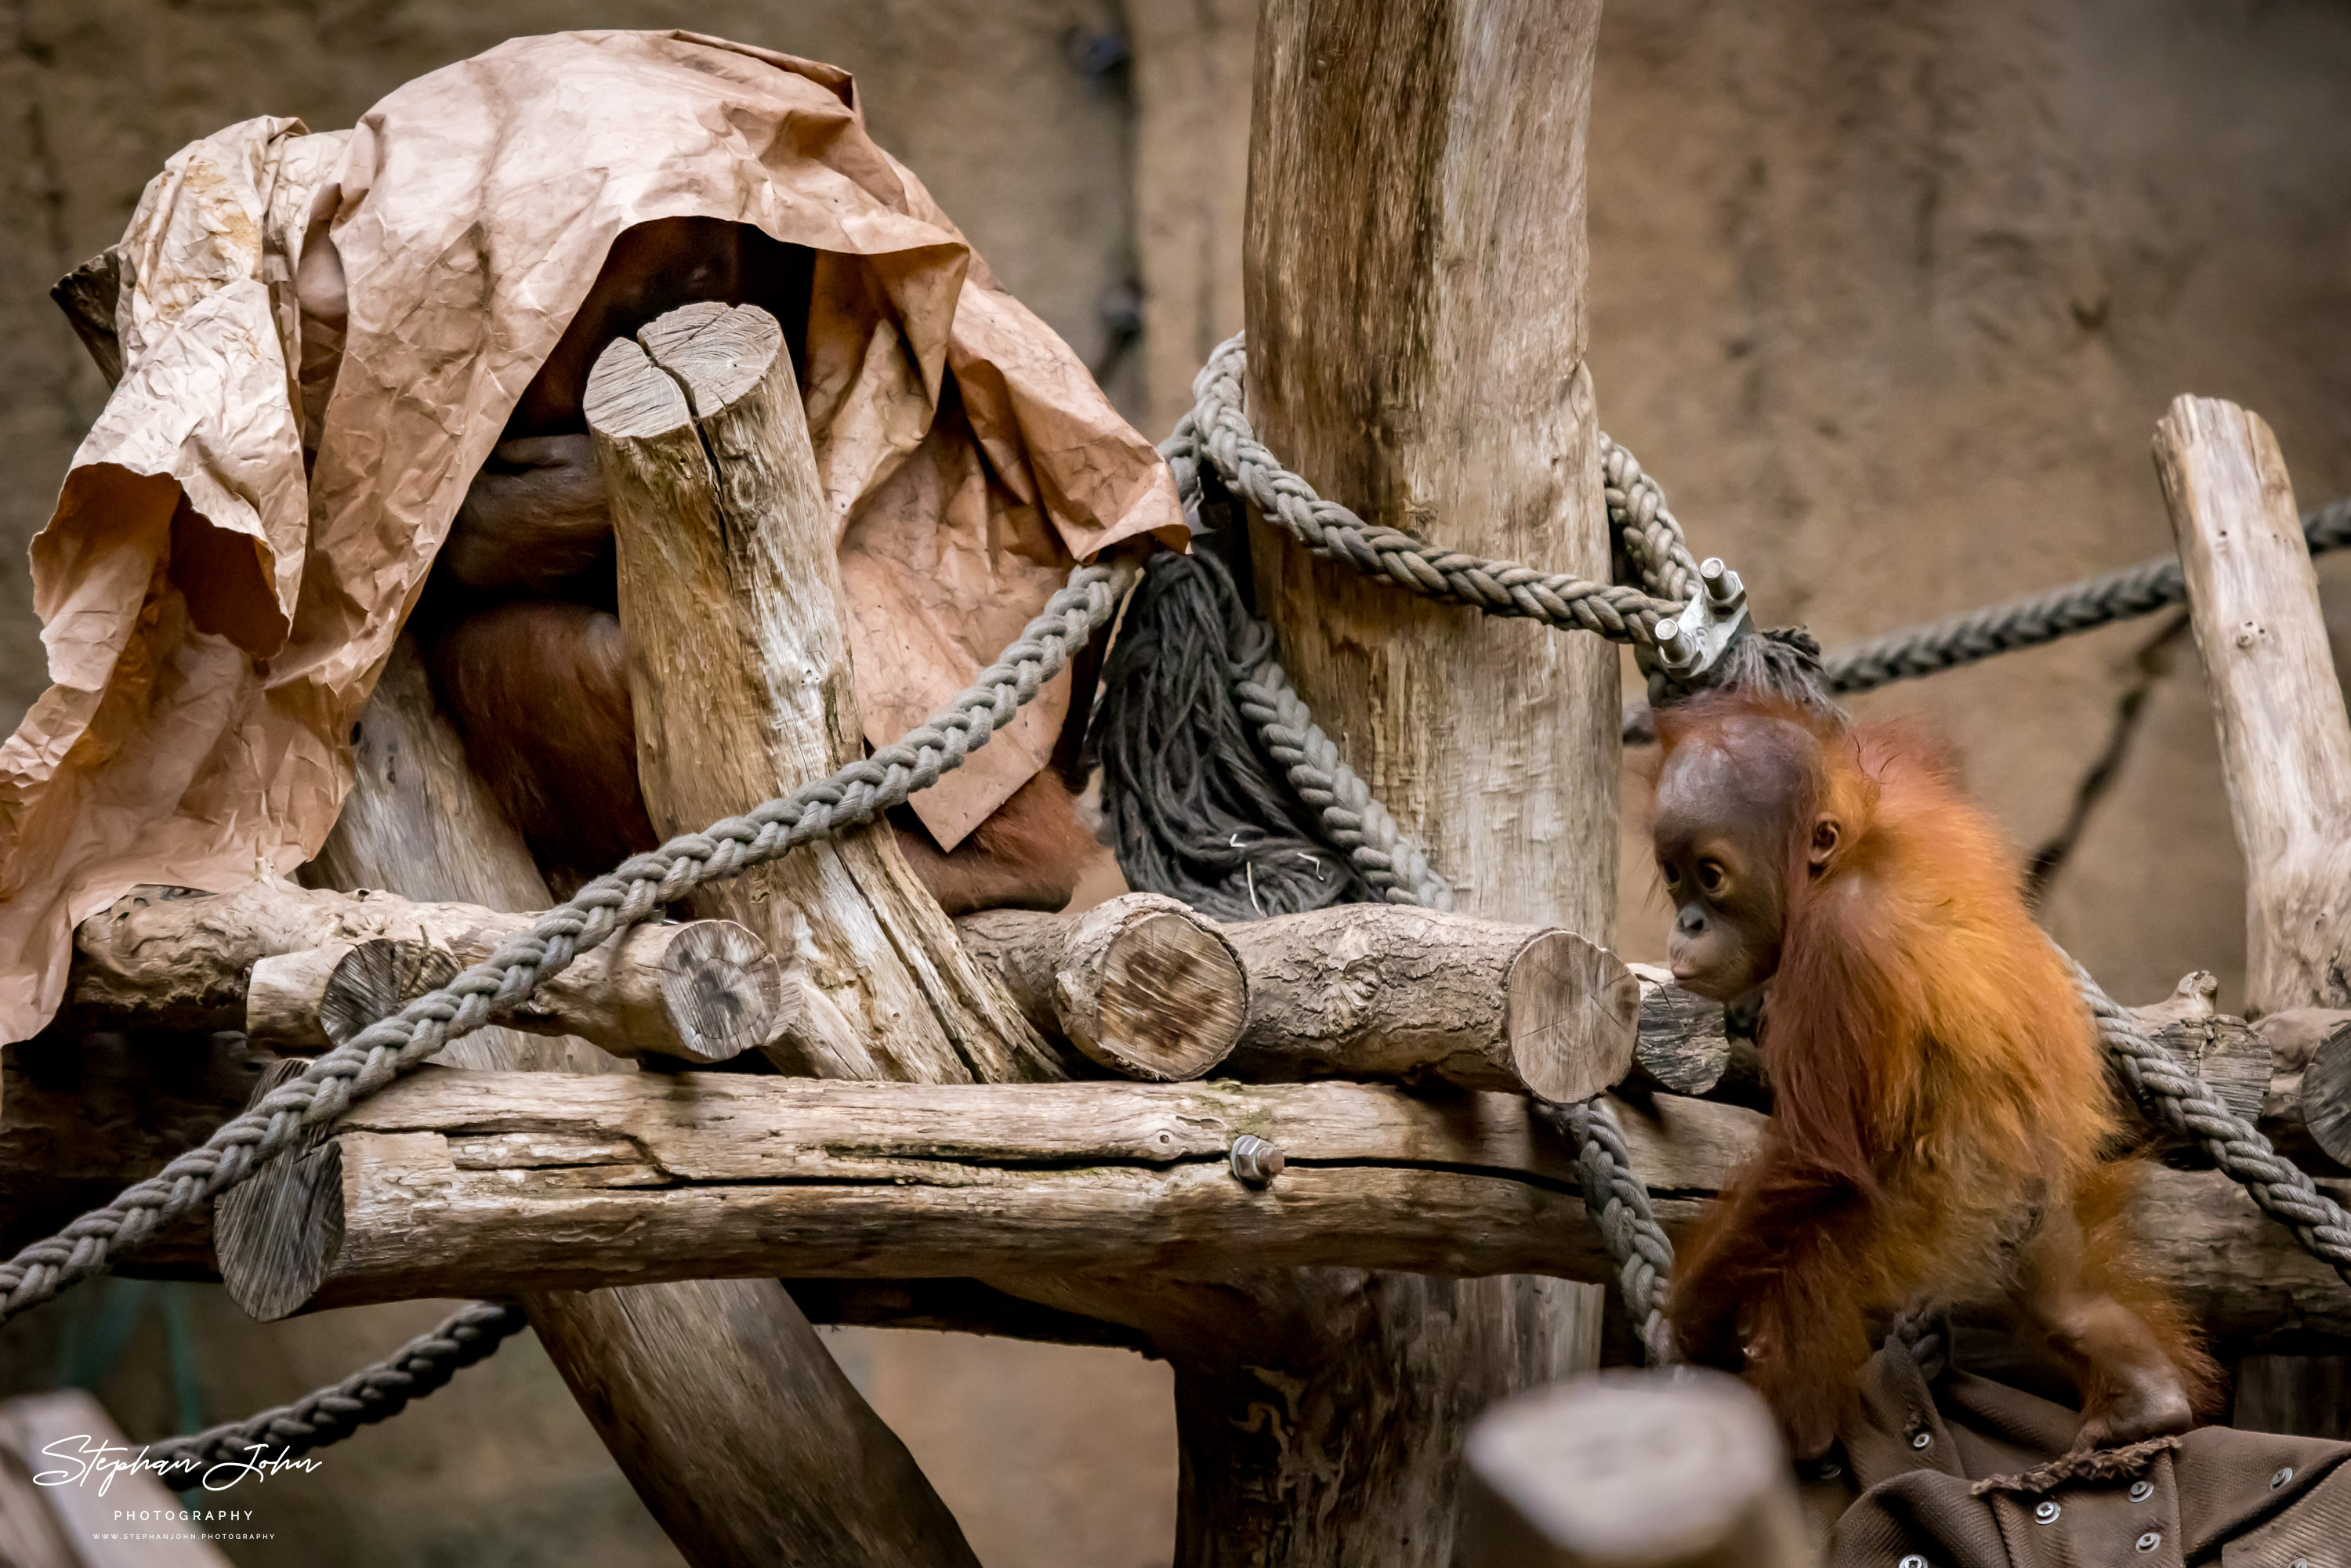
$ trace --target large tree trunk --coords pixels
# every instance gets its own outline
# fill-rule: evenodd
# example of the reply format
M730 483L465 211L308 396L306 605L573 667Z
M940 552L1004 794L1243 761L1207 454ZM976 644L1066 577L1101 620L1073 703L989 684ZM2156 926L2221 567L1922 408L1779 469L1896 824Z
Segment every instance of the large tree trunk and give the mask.
M1262 438L1320 490L1379 520L1425 531L1453 545L1604 578L1609 564L1584 340L1583 136L1598 15L1597 0L1270 0L1259 21L1245 261L1251 408ZM1593 1288L1329 1270L1263 1281L1257 1319L1176 1353L1183 1486L1178 1563L1438 1567L1454 1559L1461 1444L1467 1422L1494 1398L1591 1364L1592 1342L1575 1330ZM1470 914L1566 928L1604 945L1614 901L1617 657L1606 643L1427 604L1319 561L1261 527L1255 532L1259 598L1301 695L1395 817L1425 842Z
M603 1304L554 1294L523 1298L536 1332L640 1495L697 1568L762 1568L784 1558L816 1568L975 1568L958 1527L892 1432L850 1387L789 1297L770 1281L704 1281L635 1288ZM333 833L303 878L313 885L387 890L412 899L475 903L494 909L542 909L553 901L526 847L465 762L461 740L434 709L425 674L404 640L360 721L359 773ZM469 1068L586 1071L633 1068L580 1041L549 1041L493 1027L453 1043L439 1060ZM862 1469L844 1469L842 1454L881 1456Z

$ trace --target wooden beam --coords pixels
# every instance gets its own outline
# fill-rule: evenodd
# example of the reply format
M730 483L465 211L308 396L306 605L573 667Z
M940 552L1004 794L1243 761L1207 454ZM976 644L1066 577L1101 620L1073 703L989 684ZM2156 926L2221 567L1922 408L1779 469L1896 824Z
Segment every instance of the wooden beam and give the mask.
M314 891L272 878L210 896L138 888L78 926L68 1002L78 1023L187 1030L243 1029L260 1045L277 1050L319 1051L356 1032L350 1021L429 991L529 929L534 916L464 903L419 903L387 894ZM697 1062L721 1061L766 1039L776 1024L782 996L778 964L747 930L727 922L642 925L574 962L510 1015L509 1027L537 1034L579 1037L618 1057L650 1050Z
M1641 988L1635 1060L1641 1079L1653 1086L1680 1094L1703 1095L1721 1085L1731 1062L1732 1050L1723 1005L1681 989L1672 982L1670 970L1658 966L1638 964L1627 966Z
M1610 562L1586 347L1583 148L1599 0L1268 0L1259 21L1243 262L1250 410L1265 444L1326 496L1454 547L1605 579ZM1376 1568L1448 1564L1454 1555L1459 1448L1469 1411L1576 1368L1584 1352L1555 1292L1524 1281L1468 1283L1388 1276L1264 1281L1265 1333L1234 1333L1212 1354L1176 1358L1184 1478L1176 1561L1183 1568L1264 1563ZM1395 818L1426 847L1468 914L1611 939L1618 836L1618 653L1603 642L1431 604L1323 562L1262 526L1252 529L1257 600L1300 693ZM1250 1418L1279 1379L1292 1379L1273 1419Z
M2273 434L2259 417L2229 402L2184 396L2176 400L2156 431L2155 457L2187 579L2191 622L2207 675L2235 827L2248 870L2247 1011L2252 1014L2293 1008L2351 1006L2351 909L2342 893L2351 883L2351 723L2334 669L2315 579L2287 473Z
M1249 1003L1248 980L1229 942L1207 921L1177 901L1150 894L1131 894L1075 915L1014 910L988 911L962 917L956 925L965 947L1001 982L1040 1034L1069 1041L1094 1063L1128 1077L1165 1082L1197 1078L1223 1061L1239 1038Z
M300 1284L277 1295L305 1310L416 1296L506 1293L733 1274L893 1280L976 1277L1023 1297L1053 1299L1032 1282L1057 1271L1217 1280L1272 1267L1377 1267L1459 1277L1531 1272L1597 1282L1614 1268L1582 1210L1573 1155L1517 1095L1426 1095L1374 1085L1093 1082L1032 1086L865 1084L723 1074L551 1078L425 1070L354 1107L333 1129ZM2295 1330L2351 1334L2351 1291L2219 1173L2152 1170L2141 1211L2161 1269L2224 1338ZM1670 1231L1687 1228L1750 1149L1763 1118L1743 1108L1658 1094L1618 1105L1632 1154ZM1286 1168L1263 1188L1235 1178L1228 1152L1244 1132L1279 1145Z
M1638 985L1615 956L1570 932L1396 905L1360 904L1223 926L1249 977L1249 1020L1224 1071L1245 1081L1286 1082L1322 1076L1436 1080L1465 1088L1531 1092L1555 1102L1581 1101L1622 1081L1632 1066L1640 999Z
M677 309L602 351L589 380L584 407L611 499L641 785L651 819L663 835L695 831L864 756L841 601L834 517L825 500L789 353L776 320L758 308L701 304ZM805 977L772 1054L786 1070L831 1077L954 1082L1059 1079L1065 1073L1006 992L963 951L951 923L914 875L887 829L842 835L693 894L697 912L742 923L776 951L806 956Z
M786 1559L815 1568L867 1568L879 1560L927 1568L972 1568L973 1558L952 1518L883 1423L850 1389L789 1298L768 1281L705 1280L649 1288L593 1308L544 1295L523 1299L538 1338L635 1489L696 1568L758 1568ZM528 849L465 763L461 740L435 708L424 671L403 638L360 720L356 780L325 847L302 874L309 884L385 888L412 898L529 910L553 902ZM589 1073L580 1082L634 1082L634 1066L583 1044L487 1029L451 1044L438 1059L457 1066L517 1071L538 1087L573 1081L549 1073ZM841 1455L866 1456L867 1468L844 1471Z
M1817 1563L1778 1429L1762 1400L1735 1378L1707 1370L1675 1374L1622 1372L1587 1377L1512 1400L1481 1416L1465 1445L1470 1505L1461 1568L1810 1568Z

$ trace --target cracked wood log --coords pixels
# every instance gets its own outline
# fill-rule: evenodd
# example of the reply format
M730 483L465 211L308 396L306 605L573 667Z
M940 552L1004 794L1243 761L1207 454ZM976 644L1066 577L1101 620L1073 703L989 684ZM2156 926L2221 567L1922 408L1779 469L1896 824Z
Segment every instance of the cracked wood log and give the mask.
M923 1568L976 1568L956 1525L903 1447L852 1388L774 1280L701 1280L576 1297L557 1291L523 1297L534 1331L640 1496L695 1568L761 1568L784 1558L816 1568L866 1568L881 1561ZM360 720L355 784L320 854L302 873L311 885L384 888L410 898L532 911L553 902L528 849L465 763L461 740L435 708L425 674L403 638ZM451 1044L438 1060L463 1067L528 1071L517 1080L535 1093L559 1082L636 1082L634 1065L584 1045L489 1028Z
M1215 925L1174 898L1131 893L1077 915L1012 910L987 911L957 919L956 931L968 952L998 977L1040 1033L1067 1040L1092 1061L1124 1077L1168 1082L1198 1078L1222 1062L1239 1039L1249 1001L1249 986L1231 944Z
M164 896L164 889L137 889L78 925L68 1001L79 1023L189 1030L245 1029L257 1044L279 1050L320 1050L478 962L532 925L533 915L457 903L419 903L380 892L346 894L271 880L215 894ZM548 981L507 1019L511 1028L537 1034L578 1037L618 1057L650 1050L703 1063L725 1060L767 1038L780 1003L779 966L747 931L728 922L641 925L581 957Z
M1638 985L1615 956L1572 933L1399 905L1361 904L1222 926L1249 977L1248 1018L1239 1043L1225 1064L1225 1075L1258 1082L1285 1082L1322 1076L1394 1079L1434 1078L1460 1087L1531 1092L1555 1102L1581 1101L1622 1081L1633 1064L1639 999Z
M841 607L833 518L823 497L790 360L775 319L758 308L701 304L674 310L600 354L586 389L585 412L611 496L641 783L651 819L663 835L695 831L826 775L864 754ZM788 1006L785 1035L768 1049L786 1070L830 1077L954 1082L1054 1079L1065 1075L1008 996L973 961L884 827L822 841L689 895L698 913L737 920L778 952L801 957L806 979Z
M1259 21L1243 260L1250 408L1265 444L1324 495L1457 548L1605 579L1610 561L1586 346L1583 151L1599 0L1269 0ZM1175 1357L1183 1457L1177 1568L1282 1562L1290 1568L1440 1568L1454 1560L1459 1452L1468 1412L1574 1369L1587 1351L1556 1291L1510 1279L1458 1283L1419 1276L1297 1276L1262 1281L1266 1333L1230 1333L1219 1350ZM1615 901L1618 653L1603 641L1431 603L1321 560L1262 525L1250 530L1258 599L1301 695L1399 823L1426 845L1468 915L1609 937Z
M1464 1276L1530 1271L1600 1281L1614 1268L1583 1213L1573 1155L1515 1094L1425 1096L1381 1085L1089 1082L1029 1086L867 1084L729 1074L549 1077L426 1070L356 1105L335 1124L313 1181L319 1219L275 1298L302 1310L416 1296L487 1294L737 1273L888 1281L977 1278L1019 1293L1071 1270L1172 1280L1228 1278L1270 1267L1376 1266ZM2158 1269L2225 1339L2272 1333L2281 1325L2351 1335L2351 1291L2219 1172L2149 1171L2139 1211ZM1660 1093L1618 1105L1631 1153L1670 1232L1686 1229L1748 1153L1763 1118L1743 1108ZM1236 1179L1229 1148L1246 1132L1282 1147L1286 1168L1263 1188Z
M2247 1014L2351 1005L2351 721L2335 670L2317 585L2287 471L2273 434L2257 415L2225 402L2184 396L2175 400L2155 433L2154 455L2186 577L2191 623L2207 677L2234 827L2247 868ZM2306 1134L2323 1147L2334 1124L2325 1075L2314 1060L2299 1094ZM2344 1372L2340 1363L2304 1369L2311 1379Z
M1813 1568L1817 1563L1782 1439L1762 1399L1736 1379L1718 1372L1684 1369L1672 1373L1624 1371L1583 1378L1514 1399L1479 1417L1464 1453L1470 1499L1461 1568Z

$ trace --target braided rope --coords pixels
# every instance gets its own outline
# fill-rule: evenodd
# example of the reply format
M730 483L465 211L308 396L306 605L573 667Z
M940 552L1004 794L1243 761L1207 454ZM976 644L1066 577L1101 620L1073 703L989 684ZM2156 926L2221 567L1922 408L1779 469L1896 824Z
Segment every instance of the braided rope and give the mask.
M455 1373L484 1359L528 1325L521 1308L509 1303L473 1302L388 1358L286 1406L266 1410L243 1420L151 1445L142 1458L198 1478L215 1465L237 1466L259 1458L289 1458L348 1437L364 1426L383 1421L445 1385Z
M2196 1138L2216 1166L2243 1186L2262 1210L2290 1228L2302 1246L2351 1284L2351 1218L2288 1158L2277 1153L2257 1128L2227 1108L2196 1072L2150 1039L2133 1015L2115 1002L2085 970L2070 959L2078 989L2126 1082L2144 1103L2174 1130Z
M1245 657L1234 687L1241 715L1256 727L1267 751L1284 768L1287 779L1301 800L1317 810L1322 838L1335 849L1345 852L1364 882L1385 901L1450 911L1454 906L1453 890L1430 863L1425 848L1405 834L1361 779L1340 758L1336 746L1316 723L1277 660L1269 631L1258 650Z
M1621 534L1644 579L1661 593L1683 584L1679 600L1443 548L1395 528L1367 523L1344 506L1323 498L1259 442L1244 413L1245 335L1237 334L1217 349L1194 382L1196 407L1177 426L1167 444L1196 460L1205 455L1226 484L1316 554L1349 563L1366 574L1434 600L1465 604L1495 615L1532 619L1555 627L1586 631L1617 643L1654 646L1657 622L1676 616L1687 601L1697 572L1660 492L1620 449L1609 465L1615 500L1635 522Z
M1123 564L1081 566L1000 658L927 724L831 776L629 861L537 918L530 931L508 940L491 957L328 1052L152 1177L0 1265L0 1323L90 1276L199 1205L250 1178L308 1127L324 1124L455 1040L499 1018L580 956L706 882L730 877L801 845L867 823L956 768L1024 706L1113 614L1134 568Z

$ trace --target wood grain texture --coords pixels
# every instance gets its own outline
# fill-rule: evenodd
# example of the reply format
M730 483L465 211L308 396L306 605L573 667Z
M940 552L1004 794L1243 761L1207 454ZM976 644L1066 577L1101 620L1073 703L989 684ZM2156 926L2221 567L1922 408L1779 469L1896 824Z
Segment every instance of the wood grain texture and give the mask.
M1723 1006L1673 985L1670 970L1654 965L1630 965L1641 992L1635 1063L1642 1080L1674 1093L1704 1095L1722 1082L1730 1063L1731 1049Z
M1069 1041L1092 1061L1121 1076L1169 1082L1197 1078L1221 1063L1238 1041L1249 1009L1249 984L1231 945L1214 925L1173 898L1130 893L1076 915L1013 910L987 911L960 918L956 926L964 946L999 980L1040 1032Z
M695 831L830 773L864 753L842 615L833 519L826 505L789 355L775 320L758 308L686 306L604 350L589 382L585 409L611 497L641 782L652 821L664 835ZM1056 1078L1062 1071L1008 997L959 947L951 924L914 877L886 829L823 841L691 895L697 912L739 921L779 953L798 956L808 977L773 1053L789 1071L923 1082Z
M381 892L346 894L260 879L217 895L162 897L155 889L137 889L79 926L68 1000L78 1019L184 1030L241 1028L274 1050L319 1050L354 1032L347 1017L340 1030L320 1011L413 999L529 929L535 916L468 904L415 902ZM781 1003L781 968L749 933L728 922L639 925L574 961L510 1014L510 1029L557 1037L576 1036L617 1057L654 1051L693 1061L719 1061L742 1050L748 1033L763 1039Z
M1760 1398L1734 1377L1701 1370L1677 1374L1621 1372L1584 1378L1514 1399L1480 1417L1464 1451L1471 1498L1462 1568L1812 1568L1816 1563L1777 1425Z
M1321 1076L1438 1081L1467 1088L1516 1091L1562 1102L1584 1099L1621 1081L1633 1062L1638 990L1630 974L1614 956L1571 933L1404 906L1363 904L1223 927L1249 976L1249 1017L1240 1042L1223 1071L1240 1079L1273 1082Z
M2174 401L2154 436L2155 458L2187 579L2192 625L2207 674L2236 832L2247 865L2247 1011L2351 1005L2344 955L2351 929L2351 722L2334 671L2318 591L2285 465L2272 431L2258 416L2228 402L2184 396Z
M1602 1281L1614 1268L1582 1211L1573 1155L1516 1095L1470 1093L1433 1098L1374 1085L1094 1082L1026 1086L871 1084L725 1074L550 1077L426 1070L356 1106L334 1126L326 1208L339 1213L341 1240L318 1244L304 1310L377 1300L646 1282L728 1273L862 1279L983 1278L998 1290L1062 1303L1048 1275L1251 1281L1267 1266L1405 1268L1459 1276L1537 1271L1567 1280ZM2351 1291L2219 1172L2149 1171L2138 1211L2159 1269L2224 1339L2295 1331L2351 1334ZM1670 1232L1685 1229L1748 1154L1763 1119L1747 1109L1659 1093L1617 1105L1632 1155ZM1244 1131L1281 1146L1286 1169L1261 1190L1233 1177L1227 1152ZM1113 1307L1095 1315L1167 1330L1154 1314Z
M353 780L334 826L317 856L296 873L304 887L346 891L389 889L414 901L471 904L502 912L538 911L555 902L526 844L466 761L461 737L437 707L413 637L401 635L355 729ZM436 1059L450 1065L555 1071L626 1071L633 1065L574 1038L540 1039L510 1028L492 1025L448 1046Z
M1584 141L1598 0L1268 0L1259 18L1243 265L1252 416L1269 446L1328 497L1457 547L1602 578L1610 570L1585 335ZM1313 1275L1259 1282L1263 1333L1235 1333L1198 1356L1175 1356L1182 1459L1177 1568L1280 1563L1297 1568L1444 1568L1455 1557L1460 1444L1469 1414L1500 1396L1576 1368L1584 1351L1560 1292L1521 1279L1451 1283L1422 1276ZM1573 931L1604 946L1615 907L1618 658L1605 643L1445 608L1368 581L1254 527L1257 598L1301 695L1376 796L1428 850L1468 915Z
M897 1542L912 1568L968 1568L972 1559L953 1520L887 1427L852 1392L789 1299L769 1281L706 1281L650 1288L624 1311L533 1296L522 1300L542 1343L646 1505L698 1568L761 1568L783 1559L818 1568L871 1568L872 1541ZM528 849L470 770L455 731L435 708L428 680L404 638L361 720L358 777L327 846L303 874L312 885L384 888L407 898L530 910L552 902ZM456 1066L514 1072L532 1093L568 1082L634 1082L634 1066L578 1040L549 1041L494 1028L453 1043L438 1059ZM844 1474L841 1455L873 1456L867 1469ZM321 1146L322 1165L337 1157L332 1144Z

